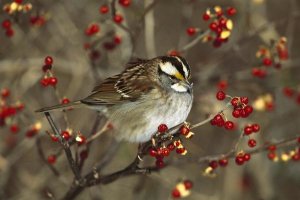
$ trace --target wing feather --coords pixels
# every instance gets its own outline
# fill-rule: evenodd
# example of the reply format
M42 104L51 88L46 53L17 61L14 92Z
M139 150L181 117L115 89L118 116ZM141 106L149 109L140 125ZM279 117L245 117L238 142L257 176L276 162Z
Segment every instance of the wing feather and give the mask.
M140 61L128 63L127 67L123 73L108 78L103 82L99 85L94 88L91 95L80 101L83 103L91 105L113 105L127 101L135 101L143 95L153 89L155 84L153 82L148 76L148 74L144 64L147 60L138 60Z

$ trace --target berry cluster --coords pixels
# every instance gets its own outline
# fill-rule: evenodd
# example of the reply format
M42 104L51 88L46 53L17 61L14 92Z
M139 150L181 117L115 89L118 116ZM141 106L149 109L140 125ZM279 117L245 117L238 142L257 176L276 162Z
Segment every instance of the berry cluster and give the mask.
M221 167L226 167L228 164L228 159L224 157L218 160L212 160L208 163L208 167L204 170L203 175L206 176L213 177L217 174L214 173L216 169L220 166Z
M39 27L43 26L46 22L46 20L45 16L41 15L32 15L34 16L30 16L30 23L32 26Z
M8 19L6 19L2 21L2 27L5 31L5 35L8 37L12 37L14 34L14 30L13 30L11 21Z
M220 127L224 127L227 130L233 130L235 127L234 123L231 121L224 119L225 117L224 118L224 113L220 113L222 114L218 114L215 116L214 117L211 121L211 125Z
M32 5L31 3L27 3L23 4L23 0L15 0L10 3L4 5L3 8L4 12L5 12L10 15L18 13L26 13L32 9Z
M97 23L93 23L89 25L85 30L85 34L88 36L92 36L99 32L100 31L100 27Z
M297 93L295 90L289 87L284 87L282 91L284 95L285 96L291 99L294 99L297 104L300 105L300 92Z
M256 56L259 60L259 67L254 67L252 70L252 75L256 77L262 78L266 77L267 73L267 69L268 69L273 66L276 69L280 69L282 65L282 61L284 61L288 59L287 40L285 37L282 37L277 41L272 40L270 45L268 46L264 46L260 47L258 51L256 52Z
M250 105L248 105L249 99L248 101L248 97L233 97L231 100L231 105L233 106L234 110L232 112L232 116L236 118L241 118L239 117L246 118L253 112L253 107Z
M23 110L24 106L25 105L19 102L13 103L9 103L10 99L11 98L9 98L11 94L9 89L8 88L4 88L1 90L0 103L0 127L8 125L11 133L18 133L20 129L19 126L16 121L17 120L16 115L18 115Z
M243 165L243 164L251 159L251 154L243 152L244 151L242 151L238 153L235 158L235 161L237 165Z
M10 3L4 5L3 8L4 12L5 12L10 15L14 15L14 17L18 17L19 13L26 13L32 9L32 4L29 3L23 4L23 1L21 0L15 0ZM11 37L14 35L14 31L12 27L12 23L9 19L5 19L2 23L2 26L5 30L5 34L7 37Z
M156 165L159 169L160 168L164 167L164 163L163 159L169 156L171 152L175 150L177 154L184 155L188 154L186 149L183 145L180 138L179 137L172 136L166 141L159 141L161 136L168 134L168 128L166 124L160 124L158 127L158 132L152 137L153 145L149 150L149 155L156 158ZM178 133L186 138L191 138L194 134L194 133L190 131L189 127L186 123L185 125L181 126Z
M274 162L283 161L281 162L286 162L291 160L296 161L300 161L300 148L297 148L293 150L291 150L287 152L276 153L277 147L274 145L270 145L268 148L268 153L267 155L269 160L273 161ZM300 138L297 138L297 143L300 144Z
M213 46L217 48L217 47L221 47L222 43L227 42L233 28L233 23L231 19L228 18L234 16L237 12L235 8L229 7L225 10L220 7L221 6L216 6L212 9L207 9L205 13L203 14L202 19L205 21L210 21L209 27L210 31L210 33L205 36L203 40L204 42L209 41L213 41ZM190 35L194 32L189 31Z
M179 198L183 198L189 196L191 192L191 190L193 186L193 185L192 181L188 180L183 180L185 181L182 181L176 184L175 188L172 191L172 196L174 199Z
M71 141L72 139L79 145L85 144L87 139L86 138L84 135L79 132L77 134L75 137L71 137L73 136L73 131L71 129L68 129L61 131L60 135L61 135L63 139L67 141ZM53 134L49 133L49 137L50 136L52 141L54 142L58 142L59 140L60 139Z
M43 72L45 73L43 78L40 80L40 84L44 87L51 86L55 87L58 82L58 79L53 75L52 68L53 62L53 58L49 56L47 56L44 60L44 66L42 68Z

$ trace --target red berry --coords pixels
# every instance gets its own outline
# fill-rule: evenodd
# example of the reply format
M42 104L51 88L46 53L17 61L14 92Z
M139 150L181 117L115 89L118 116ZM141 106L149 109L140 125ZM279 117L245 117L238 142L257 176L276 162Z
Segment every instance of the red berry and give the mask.
M186 125L182 125L184 126L181 126L180 130L180 134L185 135L187 135L190 131L190 130Z
M235 8L231 7L230 6L227 10L227 14L230 16L232 16L236 14L237 10Z
M30 138L34 136L38 133L38 130L34 129L29 129L26 133L26 137Z
M202 18L204 21L208 21L210 19L210 15L208 13L204 13L202 16Z
M51 140L54 142L58 142L59 140L59 138L53 135L51 135Z
M1 94L2 98L7 98L10 94L10 90L6 88L4 88L1 90Z
M19 126L16 124L12 124L10 127L10 131L13 133L15 133L19 132Z
M229 130L233 130L234 128L234 123L231 121L226 121L224 126L225 128L225 129Z
M119 4L123 6L123 7L127 7L130 6L131 2L131 0L119 0Z
M215 22L211 22L213 23L210 23L209 27L212 31L216 31L218 27L217 23Z
M249 116L253 111L253 107L249 105L248 105L246 106L245 106L243 110L244 110L247 116Z
M157 152L154 148L149 148L149 155L153 157L156 157L158 153Z
M56 85L58 81L59 80L55 77L50 77L49 82L50 85L55 86L56 86Z
M174 140L174 145L177 147L181 145L181 141L179 140L175 141Z
M225 122L223 118L218 121L217 122L217 126L220 127L224 126Z
M63 131L62 130L61 135L65 140L69 140L71 137L70 133L67 131Z
M46 65L52 65L53 63L53 58L51 56L47 56L46 58L45 56L44 63Z
M218 22L219 24L219 28L221 28L221 29L225 27L226 27L227 20L225 18L221 17Z
M241 109L234 109L232 112L232 116L236 118L239 118L241 115Z
M99 12L103 14L104 14L108 13L109 9L110 8L106 5L102 5L101 7L100 5Z
M175 50L170 50L168 53L168 55L173 56L180 56L180 52L179 52Z
M190 27L186 29L186 31L189 36L193 36L196 32L196 29L194 27Z
M249 139L248 142L248 146L252 148L256 146L256 140L252 139Z
M48 163L50 164L54 164L56 161L56 155L49 155L47 159Z
M249 161L251 159L251 155L249 153L245 153L243 157L245 161Z
M219 90L226 90L228 86L228 84L226 80L222 80L218 82L217 86Z
M114 36L114 43L116 44L120 44L122 41L121 37L119 36Z
M172 143L171 143L167 145L167 148L171 151L173 151L175 149L175 145Z
M175 188L176 189L173 189L172 193L172 197L175 198L180 198L181 196L180 191L179 190Z
M219 160L219 164L222 168L223 167L227 166L228 162L228 160L224 158L224 159Z
M14 0L14 2L18 4L22 4L23 0Z
M279 60L287 60L289 56L287 48L283 48L282 50L282 48L278 48L277 50L279 58L281 59Z
M247 104L248 104L248 101L249 103L248 97L241 97L240 100L242 103Z
M40 80L40 84L45 87L49 85L49 80L51 79L47 78L44 78Z
M210 161L209 165L212 169L216 169L218 166L218 162L214 160L212 161Z
M237 165L243 165L245 160L244 161L244 157L239 155L237 157L236 155L235 161Z
M272 60L269 58L264 58L263 61L263 65L266 66L271 66L272 64Z
M181 148L177 148L176 151L177 154L183 154L184 153L186 149L183 147Z
M276 150L276 146L274 145L270 145L268 148L269 151L275 151Z
M87 36L91 36L99 32L100 30L100 28L98 24L94 23L92 24L91 24L85 29L85 33Z
M252 128L253 132L258 132L260 129L260 125L258 124L252 124Z
M235 97L231 99L231 102L232 106L237 107L239 106L239 103L240 101L238 97Z
M185 180L183 183L185 187L186 190L190 190L193 186L193 185L192 181L188 180Z
M170 152L171 151L167 148L163 148L162 151L162 155L166 157L169 156Z
M113 19L115 22L116 23L120 24L123 20L123 16L119 14L116 14Z
M250 135L253 131L252 126L250 125L248 125L244 127L244 134L246 135Z
M269 152L268 154L268 158L271 160L275 160L274 159L276 156L277 155L273 152Z
M8 28L5 32L6 36L8 37L12 37L14 34L14 30L12 28Z
M4 20L2 23L2 27L5 29L10 29L11 27L11 21L8 19Z
M218 91L216 95L216 98L221 101L225 99L226 98L226 94L222 91Z
M70 100L68 98L64 97L61 102L61 104L66 104L70 103Z
M296 161L300 160L300 154L298 153L297 153L293 155L292 158L295 162Z
M167 131L168 129L167 125L165 124L160 124L158 127L158 132L163 133Z
M300 137L298 137L297 141L300 145Z
M288 87L284 87L283 90L284 95L288 97L292 97L294 94L294 90Z
M157 159L156 162L156 167L159 168L163 168L164 166L164 161L161 159Z

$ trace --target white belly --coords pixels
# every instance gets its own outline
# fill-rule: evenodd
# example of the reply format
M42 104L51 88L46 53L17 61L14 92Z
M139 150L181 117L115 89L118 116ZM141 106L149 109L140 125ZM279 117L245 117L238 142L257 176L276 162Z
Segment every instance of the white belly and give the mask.
M192 96L186 94L180 93L174 93L172 97L168 100L164 101L160 98L150 101L149 100L140 102L130 102L125 106L116 106L109 112L108 116L111 121L116 128L116 138L120 140L126 140L132 142L145 142L150 140L152 135L157 131L157 127L161 124L166 124L170 128L175 126L185 121L191 109L192 103Z

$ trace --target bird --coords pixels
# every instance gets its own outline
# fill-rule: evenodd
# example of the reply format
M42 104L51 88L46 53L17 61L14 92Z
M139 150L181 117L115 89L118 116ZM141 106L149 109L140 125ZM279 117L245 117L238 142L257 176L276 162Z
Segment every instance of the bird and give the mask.
M165 124L170 128L184 122L187 118L192 106L193 98L193 85L190 81L191 75L191 70L189 65L183 57L179 56L161 56L150 59L140 59L126 64L124 71L119 74L110 77L106 79L101 83L95 87L89 95L83 99L66 104L62 104L39 109L35 112L47 112L59 109L63 110L71 107L74 108L84 106L99 111L105 115L113 126L117 131L114 135L117 140L123 140L134 143L141 143L149 141L156 132L159 124Z

